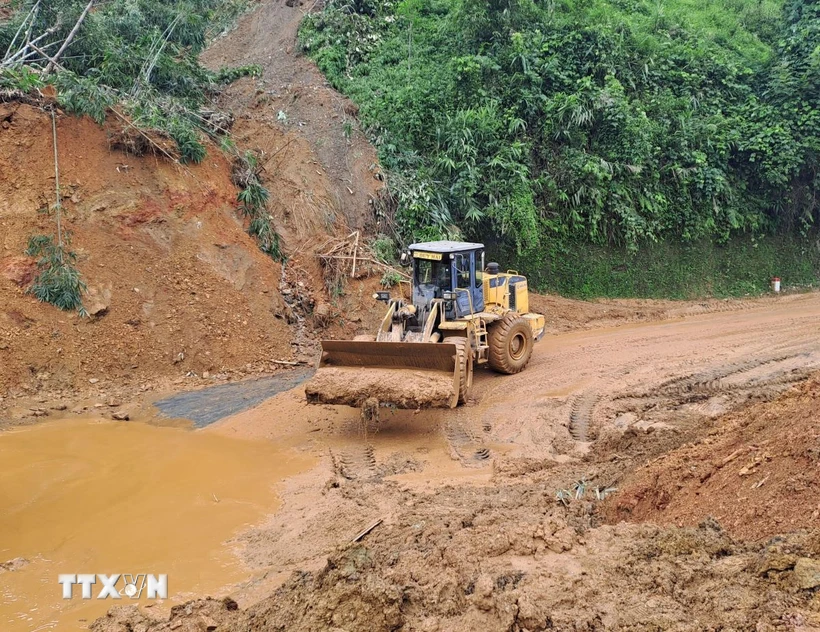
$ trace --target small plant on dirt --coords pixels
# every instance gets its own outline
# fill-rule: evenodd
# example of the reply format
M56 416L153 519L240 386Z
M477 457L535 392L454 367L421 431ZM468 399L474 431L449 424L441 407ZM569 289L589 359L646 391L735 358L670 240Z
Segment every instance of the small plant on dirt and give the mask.
M587 482L584 477L572 484L572 488L574 492L574 498L577 500L581 499L584 495L586 491L587 486Z
M380 281L381 286L385 288L392 288L396 286L401 282L402 278L399 273L393 270L388 269L384 273Z
M268 210L267 205L269 197L269 191L262 185L259 175L262 168L258 163L257 157L250 151L238 157L235 164L233 178L235 184L241 188L237 198L240 203L240 209L244 216L249 219L248 233L256 238L261 250L276 260L284 262L285 258L280 247L279 236L273 225L273 219Z
M569 490L561 489L556 492L556 499L558 503L568 507L572 499L572 494Z
M396 256L397 248L393 239L384 235L379 235L371 244L371 249L375 258L379 261L386 264L391 265L396 262Z
M589 491L594 492L594 500L599 501L604 500L608 495L617 491L617 487L599 486L592 488L586 479L582 477L571 485L569 489L559 489L556 493L556 501L567 508L574 500L583 500Z
M211 79L211 83L215 85L224 85L229 84L243 77L260 77L262 74L262 67L257 64L252 64L231 68L222 68L213 73Z
M77 255L66 247L67 236L64 236L64 244L55 244L52 237L45 235L35 235L30 238L25 252L28 256L39 257L38 264L39 272L27 292L33 295L40 301L49 303L65 311L77 310L82 317L86 317L87 313L82 303L82 294L86 288L75 266Z

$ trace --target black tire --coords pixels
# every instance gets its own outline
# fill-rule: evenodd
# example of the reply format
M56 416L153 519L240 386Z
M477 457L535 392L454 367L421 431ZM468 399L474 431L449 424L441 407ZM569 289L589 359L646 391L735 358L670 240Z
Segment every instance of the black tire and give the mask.
M527 320L514 313L509 313L500 320L491 325L489 332L489 365L497 372L504 374L513 374L518 373L524 369L530 360L534 342L532 330Z
M457 349L457 353L459 368L459 385L458 404L465 404L468 400L471 384L472 386L472 375L473 365L471 351L468 346L466 338L455 336L451 336L443 338L442 342L448 344L454 344Z

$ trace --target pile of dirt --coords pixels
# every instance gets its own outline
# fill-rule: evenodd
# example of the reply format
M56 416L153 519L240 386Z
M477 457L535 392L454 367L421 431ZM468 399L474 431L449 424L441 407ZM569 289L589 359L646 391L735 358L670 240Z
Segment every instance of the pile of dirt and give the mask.
M606 503L603 514L610 521L654 522L664 524L693 525L712 515L735 537L759 541L787 531L817 526L820 522L820 486L816 483L820 468L820 378L816 377L773 402L762 403L721 418L716 428L692 444L673 450L630 475L621 485L621 493Z
M0 343L3 357L0 367L0 392L11 398L36 391L56 396L118 384L140 384L157 377L211 374L272 369L271 359L294 359L287 319L289 309L279 293L283 268L261 252L239 219L229 160L213 146L200 165L181 166L159 157L127 155L110 148L108 138L118 127L110 120L104 129L89 119L58 115L57 126L64 226L71 236L71 248L78 254L78 269L89 290L83 300L92 317L85 319L36 300L25 292L37 270L36 261L23 255L31 235L55 233L55 217L47 212L55 197L53 152L50 115L28 104L0 104L0 172L11 175L0 180Z
M339 548L320 571L296 573L269 597L244 610L233 601L200 600L175 608L169 620L160 621L134 608L116 609L92 625L94 632L189 630L344 630L348 632L392 630L445 630L455 632L478 630L703 630L707 629L806 630L820 622L820 611L811 581L812 560L820 553L820 532L798 535L759 545L738 543L710 520L695 528L668 528L629 524L591 528L589 503L558 506L551 489L543 485L502 484L483 487L448 487L431 494L407 494L399 510L361 539ZM790 556L792 566L782 567L782 555Z
M369 368L365 371L352 367L322 367L305 386L307 399L315 403L338 404L360 407L369 399L394 404L400 408L415 409L434 407L449 408L454 395L454 385L453 376L445 372L436 371Z

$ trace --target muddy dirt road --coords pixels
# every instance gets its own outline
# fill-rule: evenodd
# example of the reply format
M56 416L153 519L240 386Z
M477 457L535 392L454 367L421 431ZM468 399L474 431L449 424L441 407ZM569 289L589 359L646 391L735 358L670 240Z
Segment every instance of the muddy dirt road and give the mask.
M819 578L820 533L817 529L820 490L804 482L820 475L820 412L817 377L797 385L820 367L820 293L731 304L719 309L666 320L551 335L538 344L529 368L517 377L478 372L472 401L457 410L382 411L380 424L363 427L358 411L346 407L306 405L302 386L279 394L256 407L222 420L200 431L297 445L318 459L318 466L285 482L280 511L235 541L254 577L230 593L240 603L204 600L174 611L170 622L153 614L120 609L94 625L96 631L193 629L213 622L221 630L517 630L816 630L820 624ZM677 476L687 480L686 512L677 509L663 527L644 524L607 525L607 505L622 513L619 498L637 499L636 522L656 517L636 493L657 479L664 483L663 493L675 494L675 477L651 469L636 488L629 478L649 467L662 468L668 454ZM775 508L786 519L769 520L769 532L761 535L717 523L704 500L721 507L742 503L752 516ZM749 417L773 435L792 432L791 421L800 420L800 440L788 449L759 451ZM707 498L697 498L697 486L710 478L687 475L687 447L696 445L700 464L734 464L716 474ZM776 488L762 486L769 467L782 474ZM744 479L741 467L754 457L755 480ZM722 480L731 475L741 481L725 491ZM800 507L781 500L792 495Z
M364 464L369 471L387 459L392 451L406 452L404 442L428 434L444 438L447 452L466 466L478 466L495 458L556 458L560 460L582 457L591 447L593 441L634 428L665 430L716 417L746 401L768 399L820 368L820 294L805 294L766 303L734 303L732 309L664 321L630 324L618 327L548 336L537 344L531 362L522 374L507 377L484 370L477 370L470 403L455 410L397 411L382 409L380 426L372 426L364 439L357 411L344 407L305 405L301 387L281 394L254 409L217 423L213 430L243 436L264 436L275 439L298 436L326 447L336 445L343 455L369 448Z
M566 465L566 484L599 470L597 485L614 487L626 465L676 446L726 412L748 402L770 399L820 368L820 293L785 297L775 302L733 303L731 309L657 322L548 336L538 344L528 367L521 375L503 376L484 370L476 372L472 401L456 410L382 410L380 425L363 428L359 411L343 406L306 405L302 386L280 394L252 409L216 423L207 430L228 435L310 445L323 464L304 477L290 481L291 502L266 526L249 538L248 552L250 563L292 570L321 566L328 553L351 531L390 512L395 499L382 494L385 481L398 482L402 488L428 491L444 485L484 484L497 474L516 475L547 463ZM597 444L606 445L635 432L654 436L647 448L611 471L595 467ZM357 482L375 490L365 501L328 500L326 490L341 483Z

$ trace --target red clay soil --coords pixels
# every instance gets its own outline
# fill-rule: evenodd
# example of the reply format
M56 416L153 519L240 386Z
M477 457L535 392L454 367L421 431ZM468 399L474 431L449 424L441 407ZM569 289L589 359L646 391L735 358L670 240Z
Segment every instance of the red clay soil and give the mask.
M713 517L730 533L745 540L761 540L780 533L816 527L820 521L820 378L816 377L772 402L759 404L721 419L717 428L699 441L670 452L634 472L620 487L620 492L605 504L602 513L608 521L648 522L686 526L698 524L709 516Z
M35 262L23 255L30 235L55 233L54 217L42 211L55 202L51 117L31 105L8 103L0 105L0 360L0 393L6 397L41 389L74 390L94 380L101 386L114 381L138 384L153 377L268 368L272 359L293 359L287 320L289 309L280 296L281 266L262 253L245 231L238 215L230 162L214 147L200 165L180 166L164 158L128 155L110 148L107 135L115 126L101 127L89 119L58 115L57 124L65 229L71 233L71 246L78 256L78 268L89 290L84 304L98 315L85 319L40 302L25 292L35 271Z

